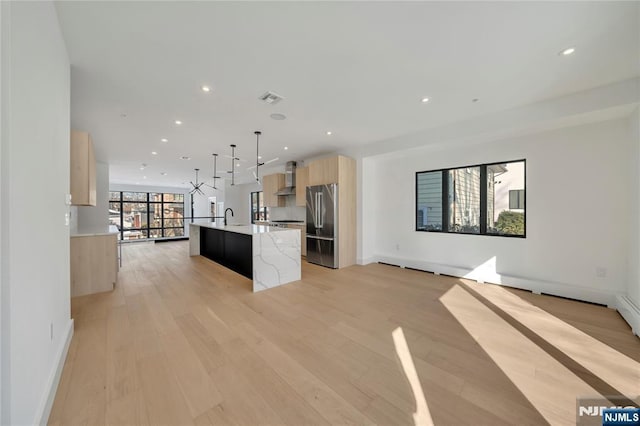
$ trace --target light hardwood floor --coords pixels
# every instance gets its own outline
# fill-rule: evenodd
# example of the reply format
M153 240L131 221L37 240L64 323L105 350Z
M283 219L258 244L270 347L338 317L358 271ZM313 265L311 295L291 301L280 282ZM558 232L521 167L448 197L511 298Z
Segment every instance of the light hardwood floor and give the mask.
M380 424L391 425L422 423L449 424L575 424L575 396L621 393L630 397L640 394L640 342L614 310L592 305L384 265L355 266L335 271L305 263L302 281L254 294L250 281L202 257L189 258L187 241L159 244L138 243L123 246L124 263L114 292L72 299L75 332L49 421L53 425L89 424L252 425Z

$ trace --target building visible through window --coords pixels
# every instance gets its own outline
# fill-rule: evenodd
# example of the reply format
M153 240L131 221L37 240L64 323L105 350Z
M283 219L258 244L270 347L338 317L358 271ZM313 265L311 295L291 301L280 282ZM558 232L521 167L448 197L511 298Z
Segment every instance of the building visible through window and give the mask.
M125 192L111 191L109 198L109 220L111 225L116 225L121 234L121 240L133 240L151 238L161 238L180 237L184 236L184 194L168 193Z
M420 172L416 173L416 230L457 233L514 236L525 236L525 160Z

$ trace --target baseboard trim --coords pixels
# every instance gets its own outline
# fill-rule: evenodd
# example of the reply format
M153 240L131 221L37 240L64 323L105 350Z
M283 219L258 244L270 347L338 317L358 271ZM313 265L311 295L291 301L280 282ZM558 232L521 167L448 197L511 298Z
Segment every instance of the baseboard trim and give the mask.
M556 282L517 276L501 274L491 271L475 271L467 267L455 266L424 261L383 255L377 255L375 261L432 272L438 275L445 275L472 280L482 283L488 283L512 287L530 291L537 294L543 293L600 304L610 307L617 307L616 301L617 293L561 282Z
M373 263L376 263L377 261L376 257L371 257L367 258L358 258L357 260L357 264L360 265L365 265Z
M616 299L616 309L629 325L631 326L633 334L640 337L640 308L627 296L618 296Z
M46 425L49 418L63 369L67 356L69 348L74 331L74 320L70 319L68 326L65 332L66 335L63 340L56 354L57 360L56 366L53 370L47 382L46 392L37 411L35 419L35 424L42 425Z

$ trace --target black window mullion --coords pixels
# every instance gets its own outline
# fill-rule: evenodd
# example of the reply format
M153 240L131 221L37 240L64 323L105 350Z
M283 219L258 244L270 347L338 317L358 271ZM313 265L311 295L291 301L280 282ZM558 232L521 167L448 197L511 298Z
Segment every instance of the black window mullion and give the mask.
M161 196L160 194L160 230L161 228L160 234L163 238L167 235L164 234L164 194L163 192Z
M488 192L487 171L487 166L483 164L480 168L480 234L484 235L487 231L487 196Z
M150 195L147 191L146 196L146 207L147 223L146 227L147 229L147 237L150 238L150 212L149 195Z
M443 170L442 173L442 232L449 232L449 202L448 198L449 196L448 192L449 180L449 175L448 170Z
M123 193L121 190L120 195L119 205L120 213L120 226L121 240L124 240L123 212Z

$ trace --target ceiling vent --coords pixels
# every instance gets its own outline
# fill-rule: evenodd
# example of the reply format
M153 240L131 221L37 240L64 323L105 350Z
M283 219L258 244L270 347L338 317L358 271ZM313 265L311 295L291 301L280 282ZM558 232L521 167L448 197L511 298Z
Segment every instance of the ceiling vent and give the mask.
M259 99L267 103L272 105L276 104L281 101L283 97L273 92L269 91L259 97Z

